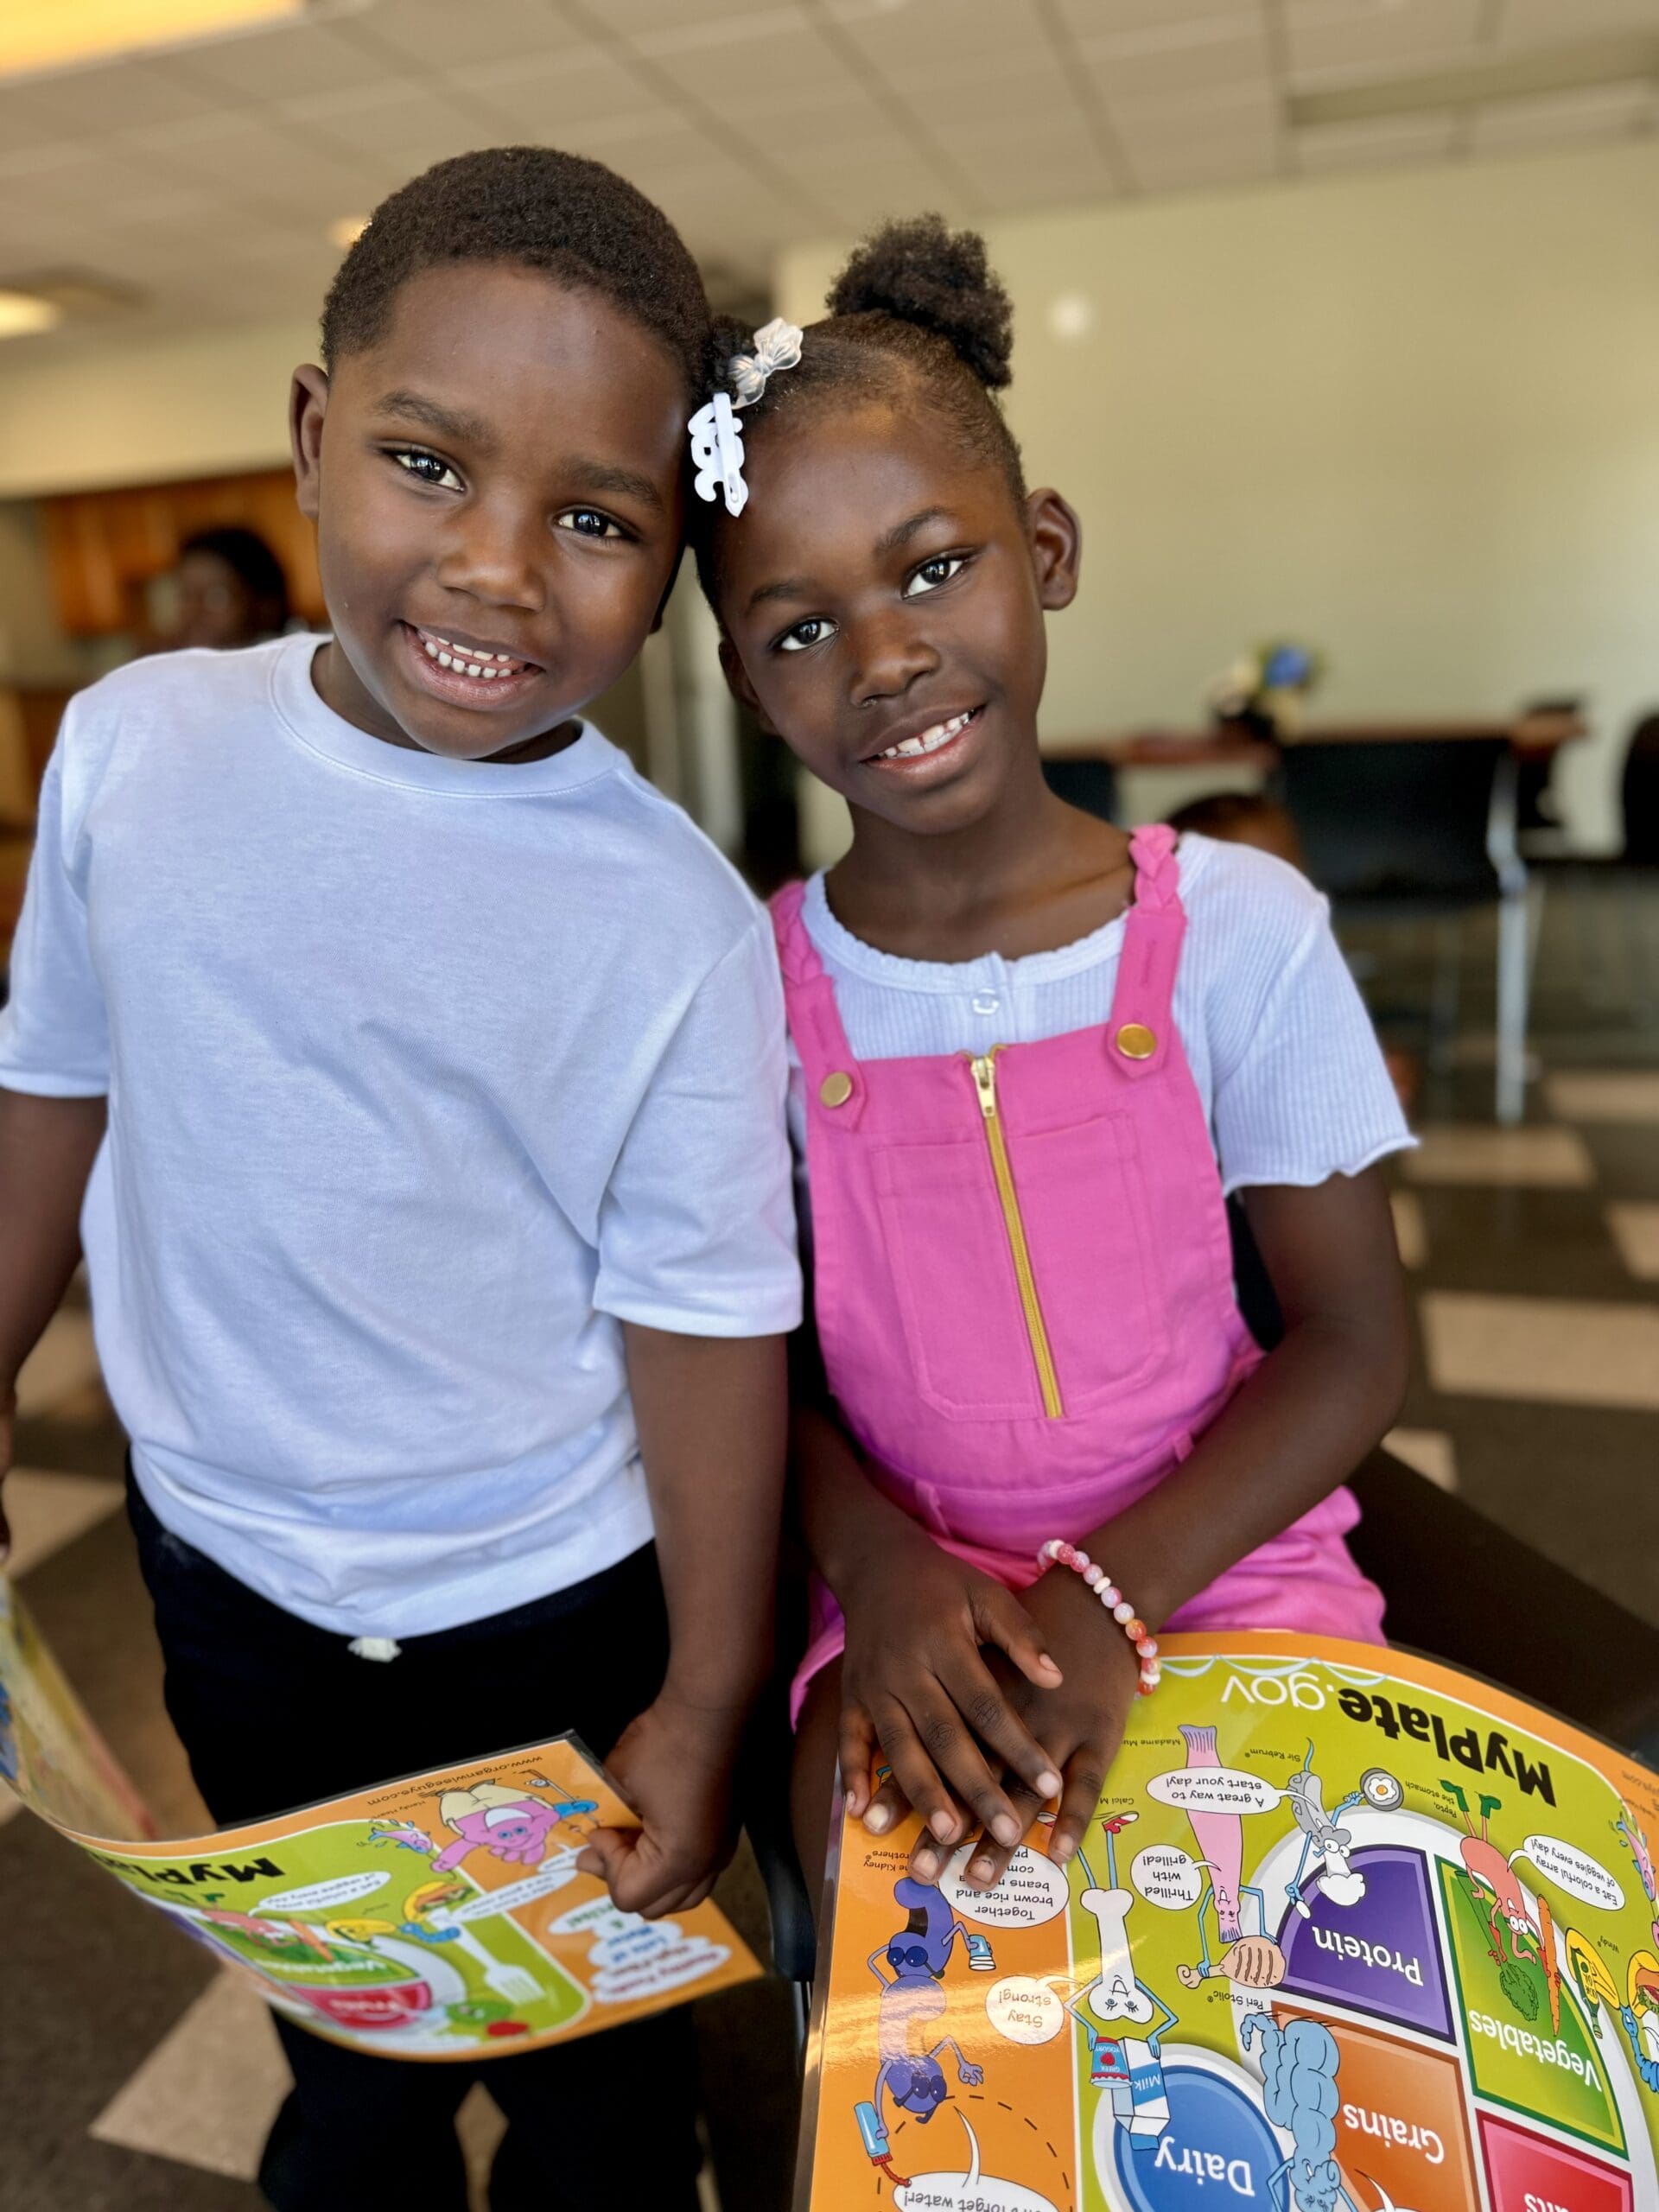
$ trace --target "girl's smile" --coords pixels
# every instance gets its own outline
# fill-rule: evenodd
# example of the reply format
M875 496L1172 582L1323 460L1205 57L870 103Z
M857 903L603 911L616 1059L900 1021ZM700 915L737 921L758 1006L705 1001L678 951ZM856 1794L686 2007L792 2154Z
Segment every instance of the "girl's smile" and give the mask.
M920 734L899 737L890 745L868 757L877 766L891 764L913 775L910 764L918 760L935 758L943 749L951 747L977 721L983 711L982 705L963 709L944 719L932 721Z

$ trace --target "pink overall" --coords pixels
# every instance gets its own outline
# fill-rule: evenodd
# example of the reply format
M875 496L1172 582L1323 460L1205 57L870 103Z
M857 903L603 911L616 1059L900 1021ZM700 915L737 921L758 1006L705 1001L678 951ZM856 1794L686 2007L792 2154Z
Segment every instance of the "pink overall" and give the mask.
M1017 1590L1036 1580L1035 1549L1051 1535L1079 1541L1148 1490L1180 1460L1262 1357L1236 1308L1224 1193L1204 1110L1172 1014L1173 994L1185 929L1173 831L1159 826L1131 840L1137 879L1107 1024L991 1052L856 1061L849 1051L833 989L801 916L802 885L779 893L773 912L791 1029L804 1070L817 1321L829 1384L872 1478L944 1547ZM1354 1565L1343 1540L1359 1516L1350 1493L1340 1489L1182 1606L1169 1628L1284 1628L1381 1642L1382 1599ZM809 1681L843 1648L842 1621L822 1587L814 1590L813 1638L793 1686L796 1718Z

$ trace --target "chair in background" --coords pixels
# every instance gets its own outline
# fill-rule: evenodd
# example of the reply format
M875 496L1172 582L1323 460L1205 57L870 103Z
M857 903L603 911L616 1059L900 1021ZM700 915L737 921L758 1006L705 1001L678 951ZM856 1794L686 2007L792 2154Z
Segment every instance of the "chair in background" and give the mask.
M1659 714L1649 714L1637 724L1628 748L1621 781L1622 807L1624 838L1622 859L1630 867L1659 868Z
M1569 990L1570 1008L1593 1023L1640 1024L1651 1020L1659 1003L1659 921L1655 894L1659 889L1659 713L1648 713L1637 721L1627 747L1619 785L1621 849L1607 855L1573 852L1562 829L1529 829L1524 811L1520 818L1520 849L1533 872L1535 930L1546 897L1561 919L1552 937L1551 971Z
M1056 795L1079 810L1109 821L1115 820L1117 795L1116 772L1110 762L1096 759L1048 756L1042 762L1046 780Z
M1568 850L1568 835L1561 818L1554 779L1560 753L1554 752L1522 752L1516 758L1516 827L1518 849L1528 863L1560 857ZM1523 717L1584 716L1586 702L1581 695L1548 695L1528 701L1522 709Z
M1519 1122L1523 1110L1531 953L1527 870L1516 847L1516 757L1503 740L1446 738L1376 742L1305 742L1286 746L1275 780L1295 826L1309 877L1331 898L1338 924L1436 920L1447 927L1455 952L1457 925L1465 913L1490 906L1497 913L1496 1118L1503 1124Z

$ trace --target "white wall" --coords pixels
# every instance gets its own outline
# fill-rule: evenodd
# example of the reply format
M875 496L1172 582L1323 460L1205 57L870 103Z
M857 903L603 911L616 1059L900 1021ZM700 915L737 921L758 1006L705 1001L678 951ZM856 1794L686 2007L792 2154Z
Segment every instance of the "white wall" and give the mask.
M0 359L0 498L161 481L280 466L289 458L285 406L294 365L318 358L315 321L289 320L125 340L113 334L78 345L20 341L16 354Z
M1053 736L1197 720L1205 683L1242 645L1286 631L1324 648L1332 669L1315 709L1334 716L1504 712L1531 695L1588 692L1596 734L1564 763L1562 787L1581 842L1610 842L1618 754L1632 716L1659 694L1659 149L1649 142L1603 150L1345 179L1001 222L988 227L993 259L1015 297L1017 344L1010 413L1033 482L1056 482L1080 508L1085 525L1084 588L1075 608L1051 623L1052 660L1044 727ZM779 310L809 322L846 247L845 242L787 254L779 270ZM1091 303L1090 334L1064 341L1047 325L1052 302L1071 294Z

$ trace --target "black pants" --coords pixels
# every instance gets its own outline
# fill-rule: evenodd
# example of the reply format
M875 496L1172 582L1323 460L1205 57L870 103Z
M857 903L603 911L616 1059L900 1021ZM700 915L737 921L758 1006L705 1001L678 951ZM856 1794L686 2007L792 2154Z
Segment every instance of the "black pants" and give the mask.
M400 1658L380 1663L353 1656L345 1637L316 1629L270 1604L162 1528L130 1479L129 1507L165 1662L166 1706L214 1820L227 1827L446 1763L468 1760L575 1729L601 1758L658 1690L666 1665L668 1629L653 1551L648 1548L584 1583L505 1614L405 1642ZM365 2202L462 2212L467 2190L454 2113L479 2078L509 2122L491 2177L492 2212L604 2205L609 2212L692 2212L696 2202L695 2045L683 2008L574 2041L480 2064L399 2062L328 2044L278 2014L276 2024L296 2081L266 2145L259 2185L278 2212L361 2212Z

